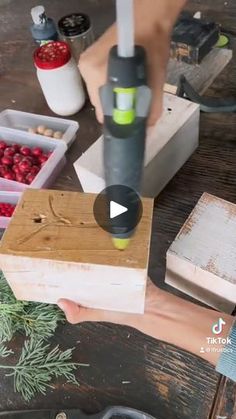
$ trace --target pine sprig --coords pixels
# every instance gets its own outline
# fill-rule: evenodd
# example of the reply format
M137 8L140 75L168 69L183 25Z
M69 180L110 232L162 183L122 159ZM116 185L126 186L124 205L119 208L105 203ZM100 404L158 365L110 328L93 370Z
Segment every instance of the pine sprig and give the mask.
M4 342L9 341L13 338L14 334L18 331L19 327L19 320L24 310L23 308L23 304L20 302L13 304L0 303L0 342Z
M0 357L5 358L14 353L6 347L4 343L10 341L16 333L24 334L30 339L25 341L18 363L15 365L0 365L0 369L11 370L5 375L14 378L14 390L20 393L27 402L37 393L46 394L47 388L52 386L52 380L63 376L68 382L79 385L74 373L78 367L88 365L76 363L72 361L72 355L73 349L68 349L64 351L60 350L58 346L50 351L50 345L43 342L53 335L58 325L65 321L64 314L55 305L26 302L16 300L2 273L0 271Z
M73 372L80 366L88 366L90 365L76 363L71 360L73 351L74 348L61 351L58 346L48 352L50 345L48 344L44 344L43 340L36 341L32 339L25 342L17 365L0 365L0 369L13 370L5 376L13 376L14 380L14 390L20 393L27 402L38 392L45 395L47 388L52 387L51 382L53 378L65 377L67 381L76 385L80 385L79 384Z
M0 356L1 358L5 358L11 355L12 353L13 355L13 351L11 349L7 349L7 347L2 344L0 344Z
M8 304L14 304L16 301L15 297L7 283L1 270L0 273L0 302Z
M61 310L59 310L57 306L48 304L34 303L23 302L16 300L2 273L0 271L0 342L10 341L14 335L18 332L25 334L27 337L41 339L47 339L53 335L59 323L64 322L65 318Z
M24 313L22 313L21 323L19 329L29 337L36 339L46 339L52 337L59 323L64 323L65 319L63 312L59 310L57 306L48 304L41 304L29 303L24 306Z

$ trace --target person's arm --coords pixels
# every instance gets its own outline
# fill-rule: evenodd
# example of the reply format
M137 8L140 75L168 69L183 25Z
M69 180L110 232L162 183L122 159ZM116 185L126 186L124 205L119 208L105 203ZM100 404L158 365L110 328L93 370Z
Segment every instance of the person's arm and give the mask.
M135 22L135 42L145 47L147 54L149 77L149 84L152 89L153 95L153 99L149 122L150 125L154 124L161 114L162 108L163 85L165 81L166 67L168 61L170 37L173 26L182 8L187 0L134 0ZM82 54L79 62L79 66L82 76L86 83L91 102L95 108L97 118L99 122L103 122L103 115L98 92L99 87L105 84L106 79L108 56L110 48L117 43L116 25L114 24L89 48Z
M107 322L130 326L154 338L177 346L208 361L216 367L225 344L223 339L227 339L235 319L232 316L199 306L163 291L159 289L149 280L147 291L144 315L140 315L110 312L83 308L72 302L64 300L59 300L59 305L64 311L68 321L74 324L79 322L90 321ZM212 332L212 326L218 322L220 316L226 323L223 328L222 333L216 336ZM212 337L222 338L221 343L211 343L207 341ZM211 349L208 353L207 347Z

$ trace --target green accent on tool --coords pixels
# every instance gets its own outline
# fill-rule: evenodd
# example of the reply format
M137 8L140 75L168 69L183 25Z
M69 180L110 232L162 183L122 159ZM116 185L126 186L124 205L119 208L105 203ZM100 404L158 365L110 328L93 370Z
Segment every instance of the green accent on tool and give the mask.
M219 48L223 48L227 46L229 43L229 39L226 35L222 34L219 37L219 38L215 46L215 47Z
M135 113L134 109L126 110L114 109L113 112L113 121L120 125L127 125L132 124L135 119Z
M129 245L130 241L130 239L125 239L113 238L112 240L115 248L118 250L122 251L126 249Z
M115 87L114 90L115 93L120 94L124 94L136 96L134 95L137 93L137 89L133 87L129 88L127 88Z
M114 122L120 125L128 125L133 123L135 119L136 115L135 109L135 105L137 90L136 88L125 88L115 87L114 90L116 107L113 111L113 118ZM125 109L128 108L130 109Z

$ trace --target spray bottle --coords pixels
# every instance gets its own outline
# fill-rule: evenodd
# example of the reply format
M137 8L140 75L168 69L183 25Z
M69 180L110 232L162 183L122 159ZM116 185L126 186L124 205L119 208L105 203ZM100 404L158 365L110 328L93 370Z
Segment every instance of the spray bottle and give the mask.
M31 15L33 20L33 24L31 26L31 32L34 39L36 43L40 45L40 46L50 41L54 41L58 40L58 34L56 26L53 20L53 19L47 17L45 12L45 8L43 6L39 5L31 9Z

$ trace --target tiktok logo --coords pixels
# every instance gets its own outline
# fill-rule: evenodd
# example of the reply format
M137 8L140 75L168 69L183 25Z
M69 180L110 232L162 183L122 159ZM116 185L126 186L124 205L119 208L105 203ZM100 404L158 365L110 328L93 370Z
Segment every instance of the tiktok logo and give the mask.
M212 330L213 334L218 335L222 333L223 327L226 323L222 318L219 318L218 322L216 323L212 326Z

